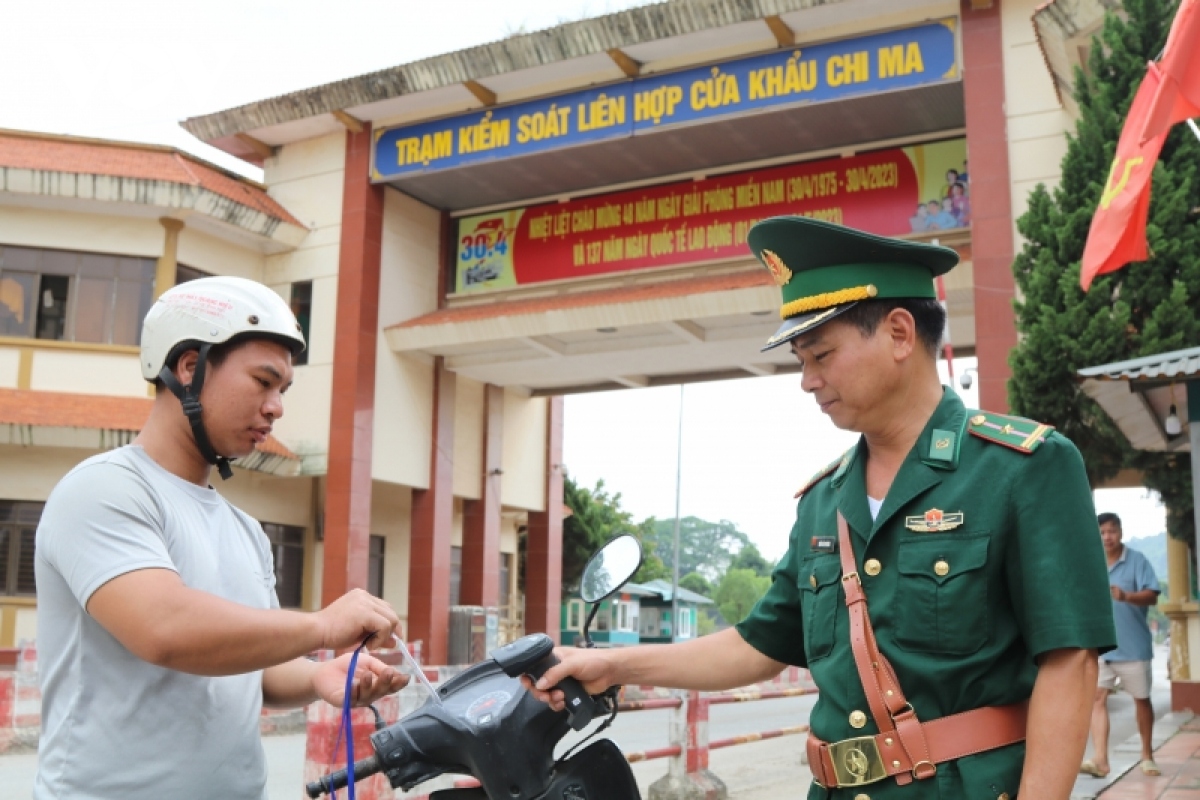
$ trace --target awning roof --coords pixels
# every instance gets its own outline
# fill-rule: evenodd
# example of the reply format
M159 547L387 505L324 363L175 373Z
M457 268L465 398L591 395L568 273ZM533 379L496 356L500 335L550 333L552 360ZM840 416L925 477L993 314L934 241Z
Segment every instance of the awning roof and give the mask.
M764 269L756 265L726 267L727 272L697 276L687 272L625 286L470 304L445 309L384 329L391 350L445 357L447 368L478 381L526 390L538 396L786 373L799 367L787 347L760 354L760 347L779 326L779 292Z
M264 187L171 147L0 129L0 202L66 208L107 214L158 217L169 216L185 219L188 225L220 237L242 242L264 252L278 252L295 247L307 234L307 227L268 194Z
M97 395L14 389L0 389L0 443L32 445L59 445L106 449L126 443L139 431L149 415L153 400L146 398ZM251 456L235 461L235 466L281 476L299 475L301 459L271 435L267 439ZM80 432L98 432L94 438ZM39 431L49 434L43 439Z
M1189 424L1187 420L1188 382L1200 379L1200 347L1082 369L1078 371L1084 393L1096 400L1115 422L1135 448L1145 450L1183 452L1190 450ZM1183 426L1183 433L1169 437L1162 426L1173 405Z

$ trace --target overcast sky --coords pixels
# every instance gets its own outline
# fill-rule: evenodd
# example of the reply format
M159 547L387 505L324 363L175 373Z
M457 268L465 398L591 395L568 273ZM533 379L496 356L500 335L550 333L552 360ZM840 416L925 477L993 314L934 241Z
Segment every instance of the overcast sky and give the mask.
M2 15L6 39L0 50L0 127L170 144L258 178L262 172L198 142L177 125L180 120L549 26L644 4L636 0L423 0L323 0L105 0L6 2ZM854 437L835 430L801 391L797 375L688 386L685 393L682 514L736 522L772 558L783 554L794 511L793 493L811 474L852 445ZM679 389L668 387L568 397L564 460L574 476L587 485L602 477L636 516L673 517ZM1097 506L1121 513L1129 537L1153 534L1164 528L1162 509L1139 490L1100 493Z

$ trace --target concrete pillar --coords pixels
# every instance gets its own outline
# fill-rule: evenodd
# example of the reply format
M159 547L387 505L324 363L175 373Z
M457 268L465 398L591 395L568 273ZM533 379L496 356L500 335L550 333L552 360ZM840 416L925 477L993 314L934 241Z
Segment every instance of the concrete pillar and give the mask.
M1186 385L1187 397L1186 417L1190 446L1190 462L1193 491L1193 503L1194 527L1197 534L1197 568L1200 575L1200 379L1188 381ZM1190 584L1188 591L1190 595Z
M544 632L558 643L562 624L560 619L561 597L563 499L562 445L563 437L563 397L551 397L548 406L548 428L546 462L546 495L545 512L529 512L526 559L525 633Z
M453 463L456 378L445 366L442 357L435 360L431 458L429 489L413 491L410 545L408 616L408 639L423 641L423 663L438 665L447 663L448 648L450 581L453 514Z
M177 254L179 233L184 226L184 221L166 216L158 220L165 230L163 252L157 260L154 283L153 297L156 301L165 291L175 285L177 278Z
M1200 711L1200 682L1193 679L1190 667L1192 663L1200 664L1200 606L1191 595L1189 567L1198 568L1189 557L1187 545L1168 536L1168 602L1161 607L1171 621L1171 638L1170 669L1173 711ZM1200 531L1200 468L1200 381L1194 380L1187 383L1187 407L1176 411L1186 412L1188 433L1190 440L1194 511L1197 530Z
M371 515L373 426L382 232L383 188L369 183L371 136L369 128L360 133L347 133L332 382L332 395L326 490L321 605L327 606L350 589L367 587Z
M1186 543L1168 535L1168 583L1167 602L1161 604L1161 608L1170 621L1171 648L1169 666L1169 673L1171 681L1183 681L1190 680L1190 659L1188 641L1187 613L1184 609L1184 605L1187 601L1190 588L1189 553Z
M504 389L490 384L485 387L484 404L484 443L482 489L480 499L464 502L464 509L460 595L462 604L498 608L500 597L499 575L500 561L501 489L503 442L503 423Z
M1012 302L1015 292L1011 266L1014 252L1009 159L1004 98L1005 92L1000 3L991 4L990 8L976 10L970 0L963 0L961 7L964 97L972 206L971 228L974 275L975 336L978 365L980 408L1000 412L1008 411L1006 383L1011 373L1007 359L1017 340Z

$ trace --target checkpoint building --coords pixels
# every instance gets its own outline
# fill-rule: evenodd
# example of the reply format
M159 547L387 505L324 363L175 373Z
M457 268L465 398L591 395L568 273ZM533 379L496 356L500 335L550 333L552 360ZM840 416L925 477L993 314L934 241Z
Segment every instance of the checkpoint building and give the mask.
M283 604L310 609L354 586L370 587L400 610L408 639L422 642L426 663L445 663L451 604L495 606L508 632L559 631L564 394L786 373L797 367L786 350L759 353L777 324L779 290L744 245L750 224L776 214L806 214L887 235L939 241L963 255L944 287L955 354L977 356L982 406L1004 411L1007 352L1014 345L1012 259L1019 242L1014 223L1035 184L1056 182L1072 118L1069 79L1101 17L1104 3L1024 0L669 0L431 58L186 120L181 124L200 139L264 169L260 185L168 148L0 131L0 648L33 636L32 531L50 488L79 459L129 440L145 418L149 395L137 369L137 320L165 287L201 274L232 274L261 280L292 302L310 342L273 439L220 490L263 522L274 545Z

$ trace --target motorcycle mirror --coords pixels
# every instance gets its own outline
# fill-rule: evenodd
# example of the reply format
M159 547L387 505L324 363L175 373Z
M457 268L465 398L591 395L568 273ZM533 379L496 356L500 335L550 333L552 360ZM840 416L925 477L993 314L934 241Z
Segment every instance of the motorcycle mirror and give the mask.
M580 586L580 593L583 600L589 603L598 603L615 592L635 575L642 564L643 556L642 547L635 536L624 534L611 540L591 557L584 569Z

